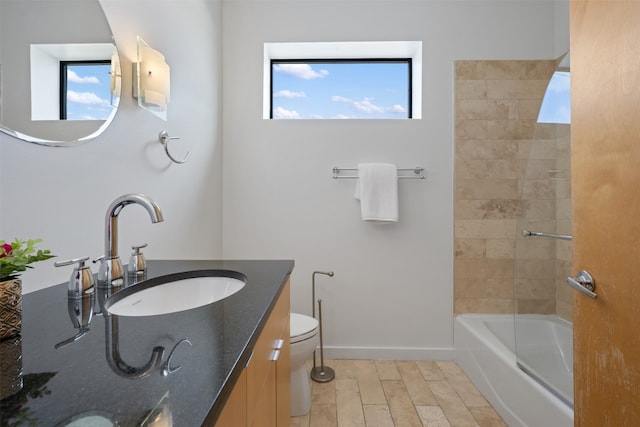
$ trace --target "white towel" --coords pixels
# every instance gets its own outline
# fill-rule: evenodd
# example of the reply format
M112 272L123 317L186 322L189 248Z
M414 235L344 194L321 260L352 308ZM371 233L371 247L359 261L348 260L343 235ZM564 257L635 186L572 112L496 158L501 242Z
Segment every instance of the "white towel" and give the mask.
M361 215L363 220L368 221L394 222L398 221L398 202L397 183L398 177L396 164L372 163L366 164L358 164L358 181L356 185L356 189L355 198L360 200L361 206Z

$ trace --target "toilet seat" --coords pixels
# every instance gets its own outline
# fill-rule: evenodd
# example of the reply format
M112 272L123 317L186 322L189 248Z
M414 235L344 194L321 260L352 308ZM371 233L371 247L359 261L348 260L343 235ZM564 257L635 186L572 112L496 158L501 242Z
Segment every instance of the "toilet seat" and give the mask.
M297 313L290 313L290 340L292 344L298 342L311 338L318 333L318 322L315 318Z

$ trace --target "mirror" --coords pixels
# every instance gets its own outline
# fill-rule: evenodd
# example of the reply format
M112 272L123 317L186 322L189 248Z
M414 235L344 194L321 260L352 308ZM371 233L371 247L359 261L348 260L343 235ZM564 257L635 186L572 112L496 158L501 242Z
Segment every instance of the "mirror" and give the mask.
M0 0L0 131L25 141L51 146L72 146L95 138L105 130L115 116L120 97L120 63L109 25L98 0Z

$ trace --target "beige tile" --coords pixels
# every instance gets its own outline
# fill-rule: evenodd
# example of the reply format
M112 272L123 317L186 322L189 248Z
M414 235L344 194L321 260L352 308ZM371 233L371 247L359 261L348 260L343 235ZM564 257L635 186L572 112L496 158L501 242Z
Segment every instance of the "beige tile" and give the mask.
M512 140L477 140L467 139L458 141L457 140L455 149L456 159L481 160L512 160L519 159L520 142Z
M435 361L416 361L417 365L425 380L442 380L446 378L444 374Z
M552 280L556 277L554 275L555 259L515 259L515 267L516 277L519 279L532 279L536 280L545 279Z
M505 314L509 314L514 312L514 301L512 298L508 299L486 298L457 298L454 303L454 314L469 313L482 313Z
M357 378L356 369L354 360L340 359L335 360L325 360L325 366L329 366L333 368L335 372L335 378L340 378L344 379L346 378L353 379ZM319 365L319 357L317 362Z
M486 257L492 259L513 259L515 251L515 243L514 239L486 239Z
M363 407L365 418L366 423L366 427L394 427L393 421L389 407L385 404L386 405L369 405L365 404Z
M306 415L294 417L291 417L290 427L309 427L310 420L310 416L311 415L307 414Z
M426 406L437 405L437 401L433 395L418 366L414 361L397 361L396 364L400 373L406 388L415 406Z
M486 238L509 239L515 236L517 225L517 220L511 219L471 219L467 220L455 220L454 231L456 238Z
M401 378L400 374L396 366L395 361L383 360L376 360L375 363L378 373L380 380L400 380Z
M551 279L516 279L514 282L514 288L515 298L520 299L526 299L537 300L544 299L548 300L556 298L556 291L555 280L550 278Z
M454 62L455 76L457 80L465 80L480 79L484 80L484 77L480 73L478 69L481 61L470 61L460 60Z
M530 179L523 180L522 198L527 199L555 199L555 188L553 182L547 179L536 180Z
M457 80L454 87L455 95L455 99L486 99L486 82L483 80Z
M337 417L336 406L335 404L325 404L313 403L310 413L310 418L309 427L338 427Z
M490 79L486 81L487 87L487 98L492 99L542 99L545 91L548 84L548 80L514 80L504 79L498 80Z
M457 259L455 265L454 272L456 280L461 279L476 279L499 278L512 278L514 270L513 260L505 259Z
M412 401L403 381L397 380L383 380L382 383L392 416L394 423L396 427L423 427Z
M456 140L475 139L487 139L487 120L468 120L459 119L455 121L455 136Z
M546 300L542 299L516 299L515 301L517 313L524 314L556 314L556 303L555 299L550 299Z
M311 413L300 417L292 417L290 425L294 427L347 427L351 426L384 427L424 426L439 427L471 426L476 427L506 427L502 420L453 361L379 361L365 360L335 361L331 360L330 364L346 368L345 372L354 372L357 378L337 378L332 382L321 384L313 382L313 395ZM363 396L361 383L371 383L376 377L384 394L381 400L379 395L374 399L389 403L363 404ZM392 380L380 380L378 374L396 378ZM422 384L427 384L429 398L426 399ZM430 400L430 404L419 404Z
M543 61L537 60L480 60L478 61L467 61L474 64L476 68L471 68L471 66L466 64L467 68L475 70L474 78L495 79L536 79L548 81L556 68L556 64L554 60L547 60Z
M445 414L439 406L417 406L416 409L424 427L451 427L451 425L447 419Z
M336 404L335 395L335 381L330 382L326 383L318 383L314 381L311 381L312 387L312 404Z
M479 426L475 419L451 385L446 381L429 381L428 383L433 392L436 397L440 407L441 407L448 419L452 427L462 426L469 427L477 427Z
M480 426L481 427L507 427L506 423L505 423L492 407L471 407L470 411Z
M518 118L523 119L527 119L536 120L539 114L539 110L541 105L541 99L518 99Z
M338 425L341 427L365 427L365 421L357 379L335 379L336 385L336 404Z
M455 287L454 294L456 298L513 298L513 278L493 279L482 278L478 279L471 279L457 278L455 282Z
M473 384L466 376L461 374L457 376L448 378L449 383L457 393L468 408L477 407L490 407L489 403Z
M493 181L506 179L507 180L517 180L522 176L526 166L526 161L517 159L471 159L457 158L455 161L455 177L456 181L463 180L489 180Z
M455 219L481 219L488 220L517 219L523 216L525 212L526 201L514 199L497 198L499 199L461 199L456 201L455 208Z
M465 376L464 375L463 371L459 368L455 362L451 361L435 361L436 364L443 373L446 378L453 378L461 376Z
M456 183L455 194L457 199L497 199L501 198L508 199L516 199L520 196L519 187L519 179L515 178L513 179L488 179L484 180L472 179L456 179Z
M486 241L485 239L455 239L455 256L458 258L485 258Z
M386 405L386 400L374 361L370 360L356 360L355 364L357 379L359 387L361 399L363 404L379 404Z
M513 102L493 99L494 100L478 99L462 99L460 98L456 101L455 110L456 117L463 119L508 119L510 116L510 111L516 109L517 105Z

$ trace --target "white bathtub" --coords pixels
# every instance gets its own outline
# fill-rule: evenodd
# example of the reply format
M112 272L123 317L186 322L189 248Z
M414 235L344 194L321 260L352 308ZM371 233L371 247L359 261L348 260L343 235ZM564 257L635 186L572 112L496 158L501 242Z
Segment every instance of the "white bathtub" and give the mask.
M518 367L514 351L515 347L514 320L513 315L486 314L464 314L456 316L454 327L455 355L456 361L476 386L481 391L510 427L573 427L573 409L564 401ZM532 344L525 346L537 351L530 356L523 355L524 360L545 358L545 363L552 359L550 374L557 377L566 376L560 379L560 395L567 391L562 388L571 387L572 354L571 331L562 320L555 316L529 315L525 318L521 314L518 318L518 340L519 350L526 347L521 345L525 341ZM525 332L530 336L525 340L522 336ZM539 350L543 347L547 347L541 354Z

